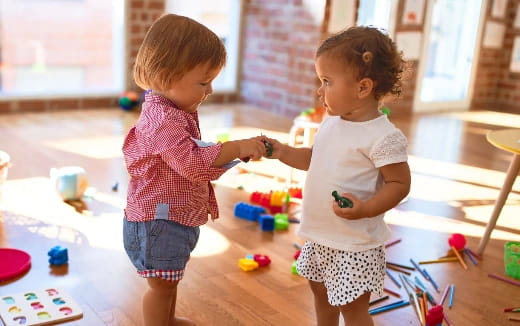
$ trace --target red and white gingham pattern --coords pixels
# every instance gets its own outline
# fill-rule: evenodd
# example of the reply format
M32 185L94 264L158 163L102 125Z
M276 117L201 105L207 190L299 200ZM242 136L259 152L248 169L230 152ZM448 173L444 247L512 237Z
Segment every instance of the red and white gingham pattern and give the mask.
M137 274L142 277L146 278L151 277L156 277L169 281L175 281L180 280L183 278L184 270L185 269L181 270L152 270L138 271Z
M168 219L187 226L199 226L205 224L208 220L208 213L214 219L218 218L218 208L214 192L210 181L218 179L227 169L210 166L221 151L221 143L205 147L199 147L193 139L201 139L197 112L187 113L176 107L174 103L164 97L151 93L146 94L139 119L134 127L129 131L123 146L123 151L126 165L130 176L125 213L127 220L135 222L154 220L157 204L165 204L169 205Z

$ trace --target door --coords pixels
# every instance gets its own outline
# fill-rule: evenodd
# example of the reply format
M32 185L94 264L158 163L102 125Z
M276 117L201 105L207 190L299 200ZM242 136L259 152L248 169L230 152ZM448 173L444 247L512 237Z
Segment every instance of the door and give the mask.
M428 1L423 48L417 76L418 85L414 98L414 111L465 110L469 108L472 92L473 79L476 69L476 60L480 46L477 42L480 38L484 18L486 0L435 0Z

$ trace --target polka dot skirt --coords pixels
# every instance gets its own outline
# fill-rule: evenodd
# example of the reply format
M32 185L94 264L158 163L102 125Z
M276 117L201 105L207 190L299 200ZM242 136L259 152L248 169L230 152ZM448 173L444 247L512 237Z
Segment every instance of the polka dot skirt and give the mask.
M307 241L301 250L301 253L297 261L297 270L300 275L312 281L319 282L323 282L327 290L328 302L334 306L340 306L352 302L360 296L367 292L371 292L377 295L382 295L383 291L386 259L383 246L368 250L359 252L349 252L331 248Z

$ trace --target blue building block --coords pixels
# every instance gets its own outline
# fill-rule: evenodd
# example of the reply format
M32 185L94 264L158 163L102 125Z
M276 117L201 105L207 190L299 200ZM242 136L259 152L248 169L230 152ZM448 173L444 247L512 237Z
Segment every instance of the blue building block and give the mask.
M68 262L68 249L60 246L56 246L50 249L48 253L49 257L49 263L53 265L62 265Z
M261 215L259 219L259 223L262 230L265 231L273 231L275 228L275 220L273 216L269 215Z
M258 221L260 215L266 212L265 208L258 206L249 204L242 202L240 202L234 206L234 215L237 217L245 219L251 221Z

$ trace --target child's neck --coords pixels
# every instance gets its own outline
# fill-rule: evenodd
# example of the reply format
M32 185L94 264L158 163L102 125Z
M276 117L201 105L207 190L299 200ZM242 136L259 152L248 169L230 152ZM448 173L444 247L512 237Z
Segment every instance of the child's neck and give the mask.
M379 102L375 100L370 99L370 100L365 101L355 110L346 115L341 116L342 119L349 121L356 122L360 122L369 121L374 119L382 115L381 111L379 109Z

